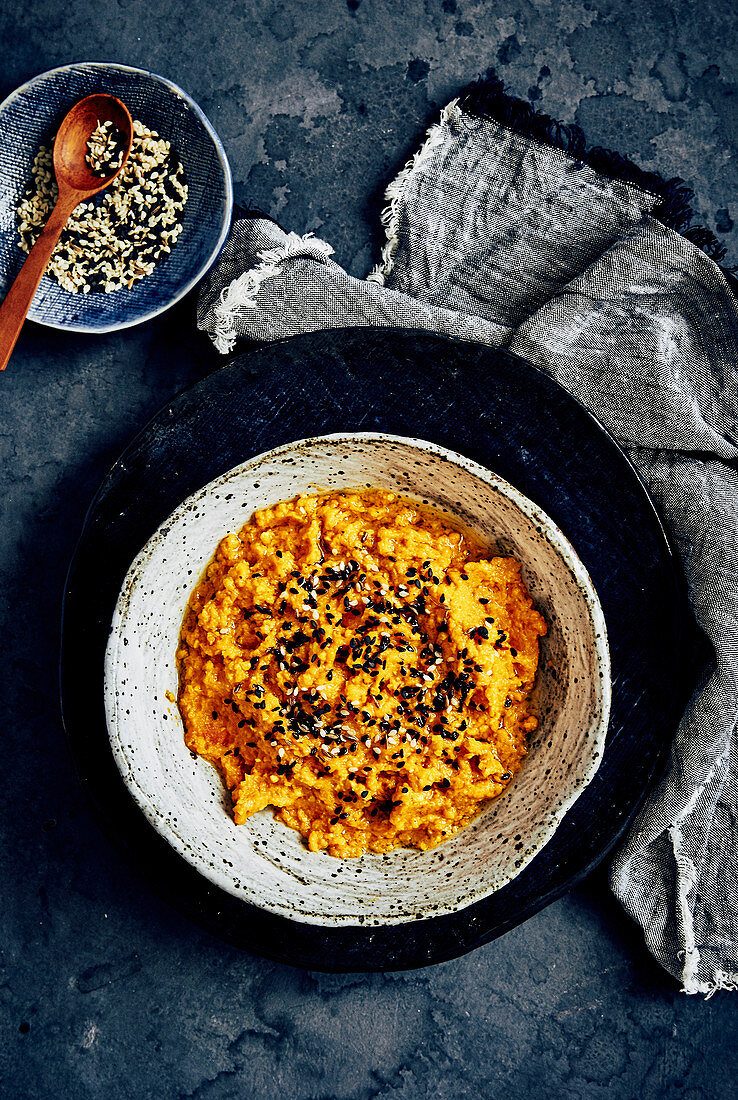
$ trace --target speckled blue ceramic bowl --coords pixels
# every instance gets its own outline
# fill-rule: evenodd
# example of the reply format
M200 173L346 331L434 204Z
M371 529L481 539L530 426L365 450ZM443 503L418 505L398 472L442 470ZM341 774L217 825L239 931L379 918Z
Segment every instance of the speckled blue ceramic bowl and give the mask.
M125 102L133 116L171 142L185 169L190 194L182 215L183 231L171 253L159 263L152 274L128 288L106 294L71 294L46 275L42 280L27 316L44 325L81 332L105 332L132 326L156 316L179 300L202 278L218 256L227 235L232 211L232 183L229 165L220 140L200 108L183 90L159 75L121 65L89 62L70 65L44 72L16 90L0 106L0 299L4 296L26 257L18 245L15 221L17 202L30 178L32 162L40 144L49 144L66 112L78 99L98 91L113 93Z

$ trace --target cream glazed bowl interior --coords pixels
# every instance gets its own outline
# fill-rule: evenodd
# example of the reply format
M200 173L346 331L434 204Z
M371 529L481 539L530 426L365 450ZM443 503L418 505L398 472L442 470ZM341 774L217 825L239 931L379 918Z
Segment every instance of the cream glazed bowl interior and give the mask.
M355 433L300 440L259 455L217 478L182 503L141 550L126 576L115 611L106 652L104 693L108 730L114 758L131 795L157 831L204 877L246 902L294 920L328 926L396 924L456 911L492 893L513 879L543 847L596 772L603 754L610 707L610 668L604 615L586 570L562 532L538 507L493 473L458 454L421 440L376 433ZM399 850L344 860L308 851L297 832L276 821L269 808L236 827L229 812L230 798L214 768L188 751L177 704L176 646L188 598L224 535L239 530L255 510L306 492L369 486L393 491L429 503L477 533L494 551L515 556L522 563L525 582L549 629L543 640L534 702L540 725L529 740L529 753L514 781L473 822L432 851Z

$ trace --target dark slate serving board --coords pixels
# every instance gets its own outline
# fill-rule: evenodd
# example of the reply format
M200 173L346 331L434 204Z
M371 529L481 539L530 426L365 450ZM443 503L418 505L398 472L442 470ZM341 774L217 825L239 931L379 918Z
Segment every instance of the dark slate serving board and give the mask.
M416 331L364 328L316 332L269 345L234 359L169 402L137 436L111 470L93 501L67 579L62 632L61 689L65 728L79 777L109 838L152 887L198 924L242 947L290 964L331 971L386 970L423 966L462 954L515 926L569 889L611 851L636 811L664 758L689 690L688 659L697 638L678 571L663 530L641 481L611 437L578 402L538 369L505 352ZM126 791L109 750L103 706L103 661L110 623L121 584L133 558L164 519L193 491L257 453L301 437L362 430L420 437L462 453L500 474L545 510L568 536L592 577L607 620L613 672L613 704L606 752L598 773L543 850L511 884L460 913L391 927L332 929L289 921L249 906L210 884L179 857L147 822Z

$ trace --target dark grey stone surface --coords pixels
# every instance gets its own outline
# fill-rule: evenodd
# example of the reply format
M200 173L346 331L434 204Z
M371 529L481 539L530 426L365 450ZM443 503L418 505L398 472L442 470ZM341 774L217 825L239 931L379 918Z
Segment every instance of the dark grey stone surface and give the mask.
M141 886L100 835L80 794L64 746L57 704L56 659L60 600L65 569L92 492L121 447L163 400L216 365L216 357L193 331L191 300L142 328L96 339L28 327L0 384L1 555L3 782L0 1093L9 1097L309 1098L524 1097L628 1098L677 1097L687 1100L737 1095L738 999L723 993L708 1002L685 997L648 956L636 931L609 895L602 872L504 938L461 960L407 975L329 977L281 967L226 947L189 925ZM3 58L0 94L38 71L74 60L116 60L153 69L179 82L200 102L225 140L240 202L264 208L291 229L322 234L353 273L365 274L376 254L381 190L415 146L435 111L470 79L494 63L511 88L563 120L580 122L591 142L616 148L651 169L683 177L695 187L699 220L722 236L734 263L738 257L735 142L737 16L731 2L579 0L554 5L546 0L386 0L260 1L104 0L3 0L0 24Z

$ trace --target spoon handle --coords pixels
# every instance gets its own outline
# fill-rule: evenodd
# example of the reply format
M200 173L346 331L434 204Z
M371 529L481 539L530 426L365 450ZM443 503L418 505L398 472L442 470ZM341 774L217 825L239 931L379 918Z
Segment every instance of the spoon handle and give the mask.
M0 307L0 371L6 367L43 274L71 213L85 196L73 191L62 191L46 223Z

